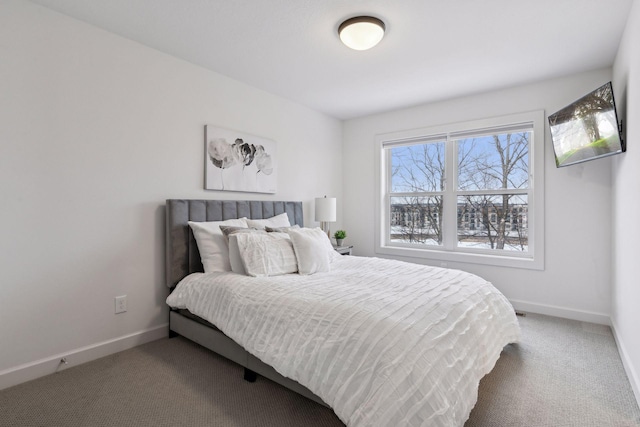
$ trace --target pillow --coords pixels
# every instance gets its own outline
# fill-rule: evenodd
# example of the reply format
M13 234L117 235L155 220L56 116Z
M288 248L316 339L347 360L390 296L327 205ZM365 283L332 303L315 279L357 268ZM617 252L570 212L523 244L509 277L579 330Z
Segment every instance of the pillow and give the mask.
M223 234L227 240L231 234L233 234L237 232L249 232L256 231L256 229L245 226L223 225L219 225L220 229Z
M254 228L250 228L233 226L220 226L224 236L228 239L229 255L231 270L236 273L245 275L247 274L242 261L236 237L237 234L242 233L259 233L266 234L265 230L258 230Z
M268 232L275 232L286 233L288 229L298 229L300 228L299 225L295 224L295 225L288 227L275 227L265 226L265 230Z
M333 258L334 249L326 233L319 228L302 228L298 229L291 229L287 231L291 239L298 264L298 270L301 275L307 275L319 272L326 272L330 271L330 263Z
M229 237L228 246L229 244L229 255L230 259L231 271L238 274L247 275L247 273L244 267L239 250L237 239L237 235L234 234Z
M246 227L246 221L243 219L230 219L223 221L195 222L189 221L188 223L192 230L197 244L203 266L206 273L224 271L231 271L231 267L229 257L228 245L219 226L224 225Z
M236 240L242 261L247 274L256 277L271 276L294 273L298 270L296 258L291 241L288 237L279 233L270 234L250 233L240 233L230 236Z
M287 227L291 226L287 213L283 213L267 219L251 219L245 218L248 227L260 229L264 229L266 226L273 227Z

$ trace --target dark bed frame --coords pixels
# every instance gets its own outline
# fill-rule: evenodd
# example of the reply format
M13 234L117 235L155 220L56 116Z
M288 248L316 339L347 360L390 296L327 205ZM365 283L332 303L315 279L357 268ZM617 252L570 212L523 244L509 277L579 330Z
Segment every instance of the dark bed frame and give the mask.
M302 202L280 201L212 200L192 200L170 199L166 201L166 284L172 290L182 278L194 272L203 272L203 268L195 239L188 225L188 221L218 221L246 217L252 219L265 219L286 212L292 225L303 226L303 215ZM169 320L169 337L183 336L244 367L244 379L251 382L255 381L257 374L261 375L327 407L324 401L298 382L280 375L276 370L249 353L241 346L225 335L213 325L185 311L171 309Z

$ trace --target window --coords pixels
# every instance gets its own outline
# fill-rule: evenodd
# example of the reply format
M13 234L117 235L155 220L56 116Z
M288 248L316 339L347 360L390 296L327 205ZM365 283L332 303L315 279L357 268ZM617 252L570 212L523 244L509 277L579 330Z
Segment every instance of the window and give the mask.
M542 190L544 113L540 111L499 118L377 136L380 177L379 181L377 249L379 253L466 262L539 269L543 269L543 198Z

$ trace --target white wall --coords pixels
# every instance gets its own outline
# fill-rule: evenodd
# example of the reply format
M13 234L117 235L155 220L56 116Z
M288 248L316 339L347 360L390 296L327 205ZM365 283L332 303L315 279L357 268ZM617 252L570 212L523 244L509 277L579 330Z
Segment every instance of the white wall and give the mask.
M96 350L102 346L111 351L137 342L165 335L168 312L164 302L168 291L164 284L164 200L168 198L209 198L297 200L305 201L305 223L313 226L313 198L324 194L342 199L342 166L334 153L341 150L341 122L311 110L22 0L0 0L0 273L2 278L0 299L0 388L30 378L29 372L51 373L62 355L87 352L84 357L70 358L71 364L104 354ZM278 191L276 195L212 192L203 191L204 124L218 125L276 140L279 158ZM128 294L128 313L114 315L114 296Z
M560 169L556 168L547 124L545 124L545 140L536 140L545 147L545 271L540 271L448 262L448 266L473 272L490 280L520 309L604 323L609 323L611 297L610 278L611 272L610 243L611 157ZM354 253L360 255L374 255L375 172L374 167L375 148L374 137L378 134L543 109L547 116L611 79L611 69L605 69L520 87L440 102L347 121L344 126L343 160L344 164L344 197L345 227L349 234L349 243L355 244ZM429 263L416 258L403 258L407 261Z
M630 13L623 38L613 68L613 84L620 117L623 121L626 135L627 151L624 155L616 157L613 167L613 250L612 320L619 348L638 401L640 402L640 334L637 329L640 324L640 264L639 260L640 226L638 219L640 208L640 53L636 44L640 37L640 2L635 0Z

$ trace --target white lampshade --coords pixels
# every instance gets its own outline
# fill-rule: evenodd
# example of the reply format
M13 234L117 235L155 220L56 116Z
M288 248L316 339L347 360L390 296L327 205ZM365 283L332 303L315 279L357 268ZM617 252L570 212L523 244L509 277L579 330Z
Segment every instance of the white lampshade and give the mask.
M324 222L336 222L336 198L329 198L325 197L315 199L315 221Z
M366 50L372 48L380 42L384 36L385 30L385 25L380 19L368 16L358 16L344 21L339 27L338 31L341 41L347 46L355 50Z

